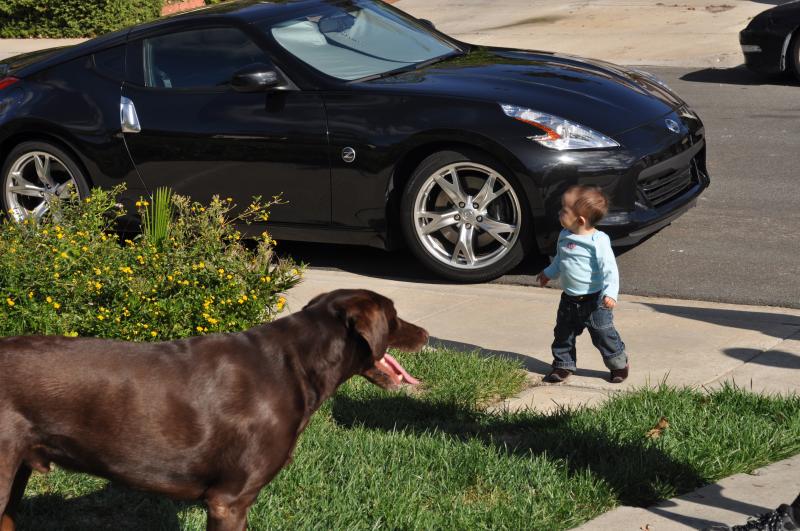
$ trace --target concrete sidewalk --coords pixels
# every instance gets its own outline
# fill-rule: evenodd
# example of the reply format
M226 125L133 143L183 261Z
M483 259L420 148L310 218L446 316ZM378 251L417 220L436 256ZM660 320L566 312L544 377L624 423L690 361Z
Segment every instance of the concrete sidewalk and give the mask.
M614 316L631 358L632 374L622 386L608 383L608 372L586 333L578 338L579 371L566 384L552 385L541 383L541 377L550 369L551 355L549 349L560 290L492 284L472 285L432 284L367 277L339 271L309 270L303 282L288 292L287 310L296 311L318 293L339 288L362 288L374 290L393 299L401 317L428 329L432 342L468 351L478 349L489 355L500 355L520 360L529 373L531 387L499 407L526 408L549 411L558 406L595 405L617 391L666 382L671 385L713 388L723 382L732 382L757 392L786 394L800 392L800 310L723 304L669 299L622 296ZM740 524L750 515L790 502L800 489L800 456L767 467L755 475L741 474L649 509L621 507L585 525L583 529L638 530L648 523L657 530L696 529L710 523Z

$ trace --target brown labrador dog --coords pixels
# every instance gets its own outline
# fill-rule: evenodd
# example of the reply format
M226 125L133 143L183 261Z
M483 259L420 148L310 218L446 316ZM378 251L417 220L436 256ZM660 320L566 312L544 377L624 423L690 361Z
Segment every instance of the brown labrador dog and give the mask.
M245 530L248 510L261 490L290 459L297 440L313 414L350 376L361 375L382 388L393 389L413 380L394 359L384 353L388 347L417 352L428 342L428 332L399 318L391 300L367 290L338 290L317 296L299 312L240 333L209 335L162 343L138 343L85 338L27 336L0 338L0 530L13 531L15 513L32 470L47 472L52 463L145 490L158 492L180 499L201 499L208 505L208 530Z

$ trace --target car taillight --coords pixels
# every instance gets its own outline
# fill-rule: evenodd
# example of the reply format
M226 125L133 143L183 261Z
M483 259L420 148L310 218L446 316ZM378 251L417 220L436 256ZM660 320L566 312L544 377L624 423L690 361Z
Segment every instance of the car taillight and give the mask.
M1 79L0 80L0 90L2 90L10 86L19 81L19 79L14 77L5 77Z

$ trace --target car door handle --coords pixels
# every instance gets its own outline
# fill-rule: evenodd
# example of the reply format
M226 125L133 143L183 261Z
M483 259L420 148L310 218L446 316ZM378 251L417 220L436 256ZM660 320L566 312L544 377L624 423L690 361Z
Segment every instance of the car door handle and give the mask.
M140 133L141 128L137 113L133 102L129 98L122 96L120 100L120 115L121 129L123 133Z

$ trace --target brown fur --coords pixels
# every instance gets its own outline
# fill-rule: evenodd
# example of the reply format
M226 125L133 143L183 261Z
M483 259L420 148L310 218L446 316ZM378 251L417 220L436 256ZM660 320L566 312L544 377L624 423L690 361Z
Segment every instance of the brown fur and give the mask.
M347 379L359 373L385 389L399 386L375 365L389 346L416 352L428 341L427 331L398 318L391 300L367 290L339 290L317 296L300 312L240 333L203 336L162 343L137 343L85 338L26 336L0 339L0 515L0 531L12 531L15 514L31 470L47 471L51 463L179 499L203 499L208 506L208 530L245 530L247 511L261 490L289 460L297 439L318 407Z

